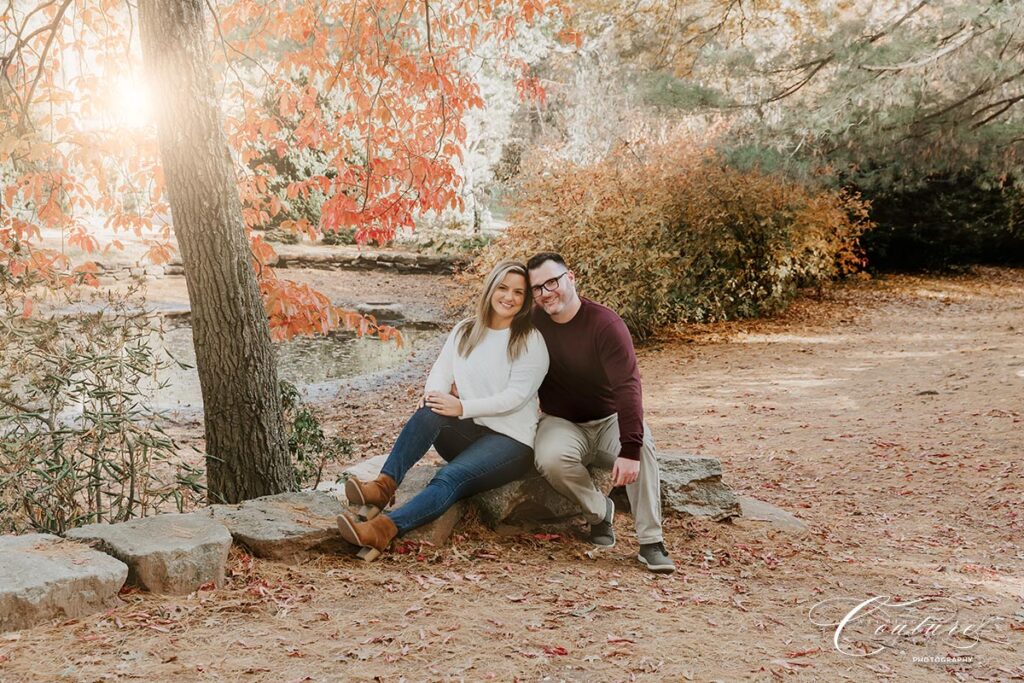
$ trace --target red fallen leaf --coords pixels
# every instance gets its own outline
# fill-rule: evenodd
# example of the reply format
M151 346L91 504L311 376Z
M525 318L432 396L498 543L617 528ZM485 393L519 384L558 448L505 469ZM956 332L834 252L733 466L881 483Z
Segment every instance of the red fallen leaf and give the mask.
M794 658L808 655L817 653L821 651L820 648L815 648L806 650L798 651L787 652L785 656L788 658Z
M1024 631L1024 624L1012 623L1010 625L1011 630Z
M552 541L559 540L562 536L559 534L541 533L533 534L533 538L540 541Z
M557 646L555 647L545 647L544 652L549 655L560 656L564 656L568 654L567 649L561 646Z
M774 659L771 663L775 665L779 665L785 669L795 669L802 666L804 668L813 666L813 664L806 662L793 661L778 659Z
M0 665L9 661L9 657L6 655L0 655Z

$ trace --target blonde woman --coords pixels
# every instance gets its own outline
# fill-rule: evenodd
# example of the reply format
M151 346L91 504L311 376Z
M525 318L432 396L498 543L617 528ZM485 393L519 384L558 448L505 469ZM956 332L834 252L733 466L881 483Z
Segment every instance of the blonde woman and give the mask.
M486 279L474 316L455 325L428 377L420 407L403 428L376 480L365 483L353 477L345 485L350 504L363 506L365 522L348 512L337 520L342 536L350 542L363 547L360 556L373 561L395 538L442 515L456 501L520 478L532 466L534 441L539 417L538 389L549 367L546 345L531 323L532 300L525 264L505 260L495 266ZM422 458L432 444L447 463L424 489L401 507L379 514L392 500L407 471Z

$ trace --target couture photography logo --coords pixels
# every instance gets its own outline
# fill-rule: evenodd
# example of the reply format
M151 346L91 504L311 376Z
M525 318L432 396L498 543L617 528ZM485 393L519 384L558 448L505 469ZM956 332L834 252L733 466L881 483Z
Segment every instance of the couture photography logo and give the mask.
M982 614L965 608L953 598L931 596L909 599L880 595L879 596L830 598L817 603L809 611L809 620L828 634L836 651L848 657L873 657L888 651L906 654L919 664L953 665L974 664L975 648L1003 617Z

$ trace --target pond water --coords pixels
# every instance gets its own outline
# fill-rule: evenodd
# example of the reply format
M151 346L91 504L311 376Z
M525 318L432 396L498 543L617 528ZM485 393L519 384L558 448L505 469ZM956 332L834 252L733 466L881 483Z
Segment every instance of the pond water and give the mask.
M416 350L438 338L442 333L434 327L405 326L401 328L402 344L391 341L383 342L376 338L367 336L361 337L346 331L334 332L327 336L303 337L276 344L279 377L296 385L306 397L333 395L341 384L347 380L396 368ZM189 366L183 369L175 365L162 371L151 387L152 398L148 405L157 410L173 412L193 412L202 408L201 390L195 364L192 330L187 324L164 329L163 339L155 344L164 347L176 360Z

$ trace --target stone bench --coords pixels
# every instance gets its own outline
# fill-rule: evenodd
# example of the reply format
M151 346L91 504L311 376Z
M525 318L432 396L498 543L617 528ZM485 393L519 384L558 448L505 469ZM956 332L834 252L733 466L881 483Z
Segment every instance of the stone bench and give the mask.
M663 511L676 513L722 521L739 516L741 512L740 501L723 481L720 461L716 458L659 452L658 457ZM540 474L535 471L524 478L475 496L471 500L478 510L483 521L493 527L501 523L516 524L565 520L581 513L579 507L554 490ZM589 471L599 490L607 491L611 490L611 469L591 467ZM616 501L619 509L628 510L628 502L623 496Z

